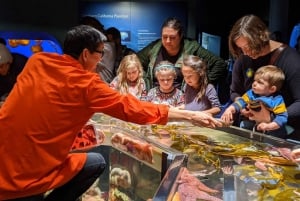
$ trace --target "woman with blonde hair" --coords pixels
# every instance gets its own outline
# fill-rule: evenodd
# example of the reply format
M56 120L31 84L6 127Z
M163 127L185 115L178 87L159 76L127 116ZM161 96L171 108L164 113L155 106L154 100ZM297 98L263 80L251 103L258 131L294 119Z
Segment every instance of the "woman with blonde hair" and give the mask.
M131 55L126 55L121 61L119 67L117 71L117 75L110 84L110 87L118 91L122 94L131 94L139 99L146 95L146 87L145 82L143 78L143 71L142 66L139 59L136 54L129 54Z

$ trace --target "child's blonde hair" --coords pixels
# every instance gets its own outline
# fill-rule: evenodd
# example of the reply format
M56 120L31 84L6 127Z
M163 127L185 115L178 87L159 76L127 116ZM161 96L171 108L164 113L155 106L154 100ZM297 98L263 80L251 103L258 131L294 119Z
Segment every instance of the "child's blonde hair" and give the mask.
M137 55L133 53L133 54L128 55L124 56L120 63L120 64L117 71L117 75L119 79L119 82L117 88L120 93L125 94L129 93L129 88L127 80L127 70L134 68L138 68L137 69L139 72L138 79L137 77L136 83L138 86L138 94L136 95L141 95L143 90L143 87L141 83L143 78L143 68L141 63Z
M273 65L268 65L258 68L258 69L255 73L254 78L257 79L262 79L269 83L270 86L275 86L277 91L279 91L281 88L284 82L285 78L285 76L282 70L279 68Z
M185 55L183 59L183 65L191 68L195 71L200 75L199 84L199 91L196 97L197 101L200 101L205 94L208 83L207 72L207 63L199 57L194 55Z
M177 75L176 72L174 65L174 64L166 60L159 62L157 66L155 68L155 75L156 79L159 73L160 74L162 72L173 74L171 75L173 76L175 80Z

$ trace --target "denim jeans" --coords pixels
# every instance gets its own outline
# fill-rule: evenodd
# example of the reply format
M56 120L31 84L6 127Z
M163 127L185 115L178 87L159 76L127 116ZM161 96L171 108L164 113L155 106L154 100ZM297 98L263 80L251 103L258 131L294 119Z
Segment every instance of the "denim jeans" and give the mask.
M9 200L10 201L75 201L91 186L102 173L106 167L106 163L103 157L100 153L90 152L87 155L87 160L81 171L77 175L64 185L59 187L55 189L44 198L43 194L28 197Z

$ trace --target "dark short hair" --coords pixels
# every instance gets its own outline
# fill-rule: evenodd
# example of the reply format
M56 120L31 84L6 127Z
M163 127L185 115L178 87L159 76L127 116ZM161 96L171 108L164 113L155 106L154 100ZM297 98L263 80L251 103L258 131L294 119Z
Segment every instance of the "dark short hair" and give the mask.
M5 39L1 37L0 38L0 44L6 45L7 44Z
M184 31L183 25L182 24L180 20L175 17L170 17L166 19L162 25L161 30L166 27L172 28L177 31L180 37L183 37Z
M98 47L101 42L102 44L105 37L101 32L94 28L88 25L80 25L74 27L67 32L64 42L63 49L64 53L69 55L76 59L78 59L82 51L86 48L92 52L94 52Z
M121 35L120 31L116 28L115 27L111 27L109 28L105 31L106 35L111 34L112 35L114 39L121 39Z

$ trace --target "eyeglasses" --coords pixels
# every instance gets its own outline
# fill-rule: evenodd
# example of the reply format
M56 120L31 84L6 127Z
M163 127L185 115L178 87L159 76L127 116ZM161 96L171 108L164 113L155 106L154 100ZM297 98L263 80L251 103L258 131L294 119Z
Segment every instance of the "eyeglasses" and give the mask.
M96 50L93 52L96 52L100 54L101 54L102 58L104 55L104 50Z

